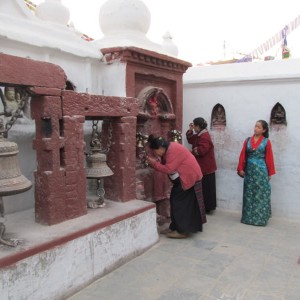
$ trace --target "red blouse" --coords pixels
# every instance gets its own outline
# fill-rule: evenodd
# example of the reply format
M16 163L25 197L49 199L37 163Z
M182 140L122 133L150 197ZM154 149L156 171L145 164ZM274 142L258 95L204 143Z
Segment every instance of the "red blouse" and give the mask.
M192 144L192 152L200 166L203 173L205 175L214 173L217 169L217 168L214 151L214 146L209 133L206 129L197 134L193 134L193 130L188 130L186 133L187 140L189 144Z
M268 175L271 176L275 174L275 168L273 155L272 146L270 141L269 138L266 145L265 158L266 164L268 171ZM243 144L243 146L240 154L239 161L237 169L237 171L245 171L246 163L246 153L247 143L248 139L246 139ZM255 149L260 145L264 138L262 135L255 143L254 136L252 136L250 140L251 145L253 149Z

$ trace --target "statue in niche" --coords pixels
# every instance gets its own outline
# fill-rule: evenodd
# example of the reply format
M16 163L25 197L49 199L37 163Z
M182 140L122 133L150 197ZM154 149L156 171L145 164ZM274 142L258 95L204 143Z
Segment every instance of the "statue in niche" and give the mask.
M280 124L286 125L286 118L284 108L279 104L277 104L273 109L271 115L271 124L282 125Z
M151 117L156 118L158 117L158 115L161 111L160 102L158 98L158 97L160 90L156 90L147 100L146 105L147 110Z
M150 115L155 118L157 117L160 111L160 107L157 96L158 96L156 92L152 97L147 100L147 108Z
M140 108L139 117L149 119L147 118L154 119L164 119L162 120L170 119L174 119L175 115L173 114L173 110L172 105L170 101L161 88L152 87L148 87L139 94L138 98L141 99L140 104Z
M212 127L214 127L225 126L226 124L225 110L224 109L221 105L219 105L213 110L212 117L212 123L211 121Z

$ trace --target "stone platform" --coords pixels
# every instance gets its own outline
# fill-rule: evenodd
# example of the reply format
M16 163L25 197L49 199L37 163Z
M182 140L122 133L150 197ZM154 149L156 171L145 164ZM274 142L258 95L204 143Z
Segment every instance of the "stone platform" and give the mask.
M21 239L21 244L14 248L0 245L0 281L1 299L39 299L65 299L66 296L70 295L128 261L144 252L159 241L159 235L157 230L155 205L151 203L137 200L121 203L107 200L104 208L89 210L87 215L52 226L42 225L35 223L33 209L7 215L5 224L6 228L5 238ZM47 295L44 293L46 287Z

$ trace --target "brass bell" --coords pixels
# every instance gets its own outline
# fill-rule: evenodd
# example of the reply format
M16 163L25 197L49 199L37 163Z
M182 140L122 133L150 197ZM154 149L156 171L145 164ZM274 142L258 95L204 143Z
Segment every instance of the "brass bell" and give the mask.
M101 139L101 135L98 131L98 121L93 120L92 131L90 146L90 153L86 154L86 178L91 179L97 179L97 194L91 197L87 197L87 206L90 208L99 208L105 206L104 200L104 196L105 192L104 187L103 178L113 175L113 171L109 168L106 162L107 158L106 153L108 153L111 144L111 140L112 136L111 133L112 127L110 123L109 132L109 146L105 149L103 148Z
M105 206L104 198L105 192L104 187L103 178L113 175L112 170L108 166L106 162L106 154L99 152L99 150L91 149L91 153L87 155L86 160L86 177L89 179L97 179L97 190L96 195L91 196L91 195L87 197L87 206L90 208L100 208Z
M87 155L86 160L86 178L90 179L107 177L113 175L112 171L108 166L106 162L106 154L99 152L91 150L91 153Z
M22 175L19 166L17 156L18 152L18 147L16 143L8 141L0 132L0 244L8 246L15 247L19 244L20 240L6 239L3 236L5 232L5 226L2 220L4 217L4 205L3 201L2 196L7 196L16 194L24 192L31 188L32 184L26 177ZM0 131L3 127L0 126Z
M142 139L138 139L137 142L137 146L135 147L140 148L144 148L143 141Z
M0 136L0 197L5 196L12 195L24 192L30 189L32 185L31 181L29 181L26 177L21 174L17 157L18 152L19 154L18 146L16 143L9 141L5 138Z

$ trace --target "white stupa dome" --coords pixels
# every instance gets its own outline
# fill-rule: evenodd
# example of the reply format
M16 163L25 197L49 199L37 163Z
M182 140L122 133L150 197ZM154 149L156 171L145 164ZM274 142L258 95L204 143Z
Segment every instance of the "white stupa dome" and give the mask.
M169 54L176 57L178 56L178 49L177 45L174 44L172 39L172 35L168 32L166 32L163 37L163 39L162 48Z
M104 36L103 38L93 42L99 50L100 49L118 47L135 47L149 50L161 53L166 54L161 45L155 43L149 40L146 35L150 27L151 19L151 15L149 10L142 0L107 0L100 9L99 18L99 22L100 28Z
M104 35L108 35L120 32L126 32L133 31L138 34L146 35L149 29L151 21L151 17L150 12L147 7L142 1L138 0L109 0L100 8L99 21L100 27Z
M38 17L43 20L62 25L67 25L69 21L70 17L70 12L68 8L64 6L61 2L61 0L46 0L40 4L36 7L35 14Z

